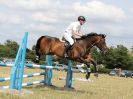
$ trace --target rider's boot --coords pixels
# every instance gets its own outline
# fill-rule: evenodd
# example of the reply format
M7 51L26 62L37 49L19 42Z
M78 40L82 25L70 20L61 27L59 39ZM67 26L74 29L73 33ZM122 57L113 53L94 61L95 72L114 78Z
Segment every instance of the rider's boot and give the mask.
M68 53L67 55L68 50L72 47L71 46L69 43L68 46L67 44L64 50L64 57L68 57Z

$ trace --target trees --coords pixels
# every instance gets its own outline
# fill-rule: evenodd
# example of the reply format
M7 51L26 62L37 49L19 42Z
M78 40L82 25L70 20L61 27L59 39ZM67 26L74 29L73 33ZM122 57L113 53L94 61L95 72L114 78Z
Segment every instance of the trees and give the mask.
M11 58L15 57L17 53L17 51L19 47L18 43L14 41L8 40L4 43L5 50L4 48L5 51L8 50L8 53L5 53L5 55Z
M102 56L104 55L101 55L99 51L95 48L92 49L92 53L93 57L97 62L98 64L102 64L101 63L105 65L105 67L111 69L116 68L129 69L133 70L133 55L129 54L129 50L125 47L122 45L117 45L117 47L110 47L106 55Z
M16 42L11 40L7 40L4 44L5 45L0 44L0 57L13 58L15 58L19 47L19 44ZM26 51L26 59L30 59L33 60L34 56L34 54L31 50L27 48Z
M9 47L2 45L0 45L0 57L9 57L9 53L10 51Z
M94 60L99 64L103 63L103 61L104 61L102 56L99 50L95 47L94 46L91 50L91 54L92 54Z
M116 68L129 69L130 63L130 58L128 53L128 49L122 45L117 45L117 47L115 48L111 47L106 55L105 57L104 55L104 64L105 64L107 68Z
M7 57L12 58L16 56L17 50L19 46L15 41L7 40L4 44L3 46L1 43L0 48L0 57Z

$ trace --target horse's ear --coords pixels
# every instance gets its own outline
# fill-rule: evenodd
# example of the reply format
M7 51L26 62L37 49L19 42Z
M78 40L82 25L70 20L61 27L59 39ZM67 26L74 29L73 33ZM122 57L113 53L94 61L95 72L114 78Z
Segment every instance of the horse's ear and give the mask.
M107 36L104 34L99 34L103 37L101 38L105 38Z
M107 36L104 34L101 36L104 38Z

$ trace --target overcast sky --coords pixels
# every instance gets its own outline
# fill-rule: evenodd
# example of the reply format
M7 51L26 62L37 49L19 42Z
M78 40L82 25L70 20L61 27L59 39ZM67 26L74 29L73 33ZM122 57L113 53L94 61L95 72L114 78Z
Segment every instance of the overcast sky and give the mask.
M85 16L87 21L86 22L82 27L82 30L81 30L84 34L92 32L103 33L107 35L106 41L108 46L115 46L121 44L122 44L130 49L133 44L133 0L0 0L0 43L3 43L8 39L16 41L20 44L23 35L25 31L29 32L28 43L28 48L31 48L35 43L36 45L36 41L40 36L44 35L48 35L58 37L62 37L63 33L66 28L71 22L76 21L78 16L81 15Z

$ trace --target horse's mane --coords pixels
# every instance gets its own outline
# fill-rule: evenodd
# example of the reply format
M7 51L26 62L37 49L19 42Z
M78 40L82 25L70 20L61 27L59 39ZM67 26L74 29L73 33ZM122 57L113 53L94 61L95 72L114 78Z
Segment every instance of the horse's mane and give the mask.
M92 32L87 34L86 34L81 37L80 39L83 39L94 36L100 36L105 37L105 34L98 34L94 32Z
M99 34L92 32L87 34L86 34L81 37L81 39L83 39L94 36L98 36Z

